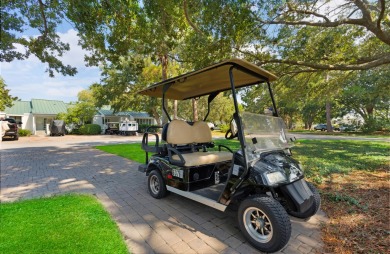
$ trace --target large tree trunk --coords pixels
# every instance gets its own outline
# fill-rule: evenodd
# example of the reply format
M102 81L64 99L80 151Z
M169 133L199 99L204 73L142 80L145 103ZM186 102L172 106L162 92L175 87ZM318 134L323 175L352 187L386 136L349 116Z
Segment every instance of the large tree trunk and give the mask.
M168 55L166 54L164 54L159 56L159 60L162 68L162 81L166 80L167 78L168 59ZM168 118L165 113L163 109L162 116L162 124L164 124L168 122ZM166 110L168 106L168 102L167 99L165 99L163 107L165 107Z
M161 120L160 115L154 107L152 110L152 114L154 118L155 119L158 126L161 126Z
M331 104L328 100L326 103L326 116L327 128L327 132L333 132L333 129L331 123Z
M196 121L198 121L198 114L197 103L197 99L193 98L195 99L192 99L193 113L193 119L194 123Z
M172 118L177 119L178 119L177 113L178 111L178 101L176 100L174 100L174 117Z

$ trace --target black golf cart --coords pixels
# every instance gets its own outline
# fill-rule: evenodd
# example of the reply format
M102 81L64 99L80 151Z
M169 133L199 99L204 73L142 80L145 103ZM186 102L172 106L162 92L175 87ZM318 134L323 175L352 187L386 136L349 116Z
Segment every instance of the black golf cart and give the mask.
M291 233L291 223L288 215L306 219L314 215L320 207L320 195L313 185L305 181L302 166L291 157L290 144L286 136L284 123L278 116L270 83L276 76L248 62L238 59L232 59L208 67L157 83L139 92L142 94L155 97L162 97L163 104L165 99L183 100L207 96L208 111L203 121L189 122L175 119L171 120L165 106L163 109L170 122L162 127L161 136L151 129L143 135L142 146L146 153L146 164L140 166L139 170L146 173L148 177L148 188L151 196L158 199L164 197L169 191L223 211L232 203L238 204L238 224L246 239L260 251L274 252L283 248L289 240ZM234 151L230 148L222 145L216 146L212 139L212 134L206 121L214 98L220 93L230 90L235 108L229 130L225 135L226 139L238 138L240 149ZM237 93L239 88L265 83L272 105L272 115L263 115L243 112L239 112ZM149 160L148 153L153 153Z

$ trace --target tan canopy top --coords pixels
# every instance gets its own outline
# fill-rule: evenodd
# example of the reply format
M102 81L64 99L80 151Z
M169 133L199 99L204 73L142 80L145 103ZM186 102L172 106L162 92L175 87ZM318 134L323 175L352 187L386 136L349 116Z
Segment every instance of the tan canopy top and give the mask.
M196 71L191 72L172 78L163 81L152 85L138 93L153 97L162 97L164 87L168 88L165 94L165 98L179 100L183 100L209 94L215 92L219 92L231 89L229 70L233 66L233 72L234 84L236 88L243 87L277 79L277 77L271 73L253 64L241 59L230 59Z

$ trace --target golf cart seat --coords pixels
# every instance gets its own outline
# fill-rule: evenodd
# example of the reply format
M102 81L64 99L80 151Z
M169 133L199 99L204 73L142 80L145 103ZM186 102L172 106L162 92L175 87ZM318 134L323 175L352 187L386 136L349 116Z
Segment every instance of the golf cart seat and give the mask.
M166 140L168 148L168 154L170 162L175 165L189 167L210 164L227 161L231 161L233 156L232 152L222 151L207 151L207 148L213 147L211 130L210 129L206 122L198 121L191 125L182 120L173 120L168 125L166 129Z

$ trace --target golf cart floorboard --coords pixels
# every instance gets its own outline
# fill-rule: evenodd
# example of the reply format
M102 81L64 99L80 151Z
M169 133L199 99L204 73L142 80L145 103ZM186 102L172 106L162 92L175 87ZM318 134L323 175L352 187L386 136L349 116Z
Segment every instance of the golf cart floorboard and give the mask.
M192 192L192 193L211 199L217 201L219 197L224 189L225 185L225 183L220 183L216 185L215 185L205 188L193 191Z

